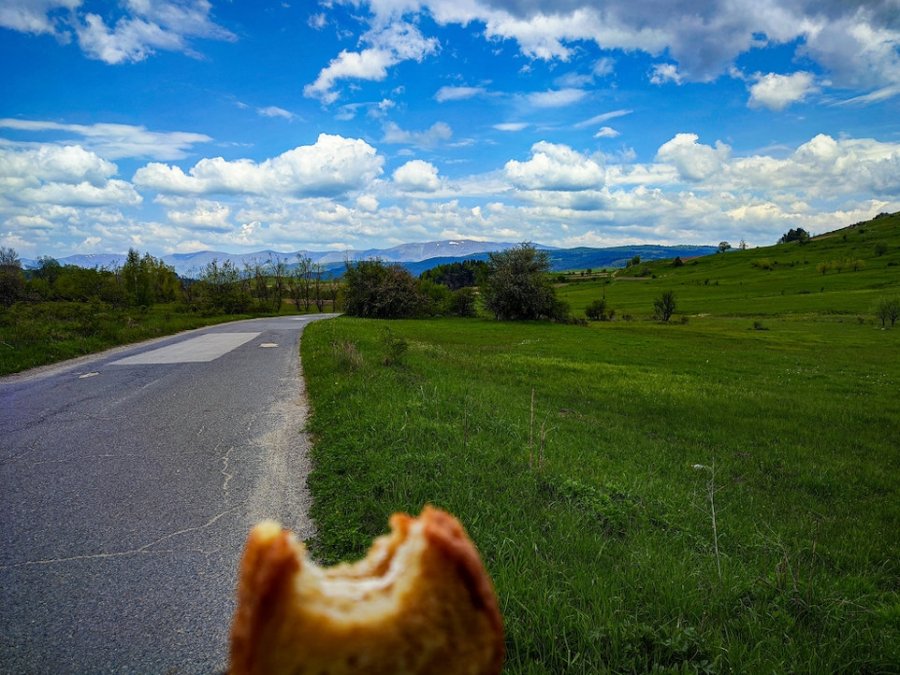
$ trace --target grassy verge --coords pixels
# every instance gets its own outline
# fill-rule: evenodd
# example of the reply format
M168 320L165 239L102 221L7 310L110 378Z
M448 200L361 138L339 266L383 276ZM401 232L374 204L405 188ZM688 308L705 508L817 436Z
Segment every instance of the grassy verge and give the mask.
M497 587L508 633L508 673L634 671L652 670L720 672L888 672L900 662L900 512L898 429L900 425L900 331L879 331L860 323L813 322L776 318L766 320L767 331L750 330L747 319L708 318L670 327L640 320L583 327L456 320L378 322L343 318L308 326L301 348L313 411L309 427L316 437L311 484L319 533L313 551L326 562L361 555L395 509L416 512L427 502L457 513L479 546ZM713 540L709 488L714 487L718 539Z
M135 308L119 309L102 303L66 302L47 302L43 303L19 303L8 309L0 309L0 375L10 374L30 368L96 352L115 346L172 334L181 331L234 320L252 318L252 315L205 315L183 311L179 305L155 305L149 308Z

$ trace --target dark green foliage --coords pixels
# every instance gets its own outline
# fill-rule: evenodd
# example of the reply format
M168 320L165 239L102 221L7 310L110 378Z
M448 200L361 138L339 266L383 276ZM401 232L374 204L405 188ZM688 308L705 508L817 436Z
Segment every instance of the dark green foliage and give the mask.
M21 297L24 287L24 280L20 260L14 248L0 247L0 306L10 306Z
M604 321L611 320L615 313L613 309L609 308L606 298L602 296L602 298L592 301L585 310L585 314L588 319L595 321Z
M484 261L466 260L437 266L422 273L419 278L441 284L454 291L463 288L481 285L487 277L489 264Z
M485 307L499 320L563 319L567 310L557 301L554 289L548 277L550 266L549 254L545 251L540 251L530 244L524 243L507 250L490 254L488 263L489 275L482 291Z
M721 241L718 245L717 250L719 253L723 253L731 249L732 247L729 242L725 241Z
M676 308L676 299L674 291L667 290L653 301L654 317L663 322L668 322L671 317L674 313Z
M677 257L673 260L672 265L672 267L682 267L684 264L683 260L679 257Z
M448 307L448 314L452 316L465 317L475 317L477 314L476 299L476 295L474 290L470 288L461 288L450 295Z
M426 304L415 278L400 265L385 265L381 260L367 260L348 263L344 276L345 291L344 302L345 311L348 315L366 318L406 318L419 316Z
M893 298L884 298L879 301L875 311L876 317L880 320L883 328L889 322L892 328L900 316L900 296Z
M805 229L797 227L799 228L789 230L789 231L782 235L778 242L780 244L788 243L794 241L798 241L801 245L808 242L810 237L809 233Z
M875 255L879 257L882 256L888 252L888 245L884 242L879 242L875 244L874 251Z

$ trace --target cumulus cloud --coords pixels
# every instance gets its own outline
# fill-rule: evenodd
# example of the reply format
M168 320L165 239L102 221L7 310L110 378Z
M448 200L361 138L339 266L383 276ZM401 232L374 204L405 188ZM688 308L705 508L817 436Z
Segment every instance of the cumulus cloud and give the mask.
M673 165L683 179L690 181L700 181L710 177L721 169L723 162L727 161L730 155L730 147L718 141L714 147L698 143L698 135L690 133L680 133L661 146L657 153L657 160Z
M315 81L304 87L304 95L310 98L319 98L323 103L330 104L337 100L339 94L333 89L339 80L350 79L381 81L387 76L387 69L403 61L413 60L420 62L438 49L438 41L434 38L425 38L415 25L402 21L395 21L384 27L374 28L361 37L361 43L371 45L359 52L343 50L319 73Z
M212 138L204 134L185 132L163 132L151 131L142 126L106 123L99 123L90 125L68 124L47 121L4 118L0 120L0 127L22 131L43 132L61 132L69 138L73 136L78 137L78 143L110 159L117 159L127 157L172 160L185 158L195 144L210 142Z
M184 0L180 2L161 0L125 0L122 4L128 14L119 18L114 25L108 25L100 14L88 13L75 19L74 28L80 45L86 56L112 64L142 61L157 50L179 51L193 56L197 55L188 42L192 38L235 41L237 37L225 28L213 22L210 17L211 5L208 0Z
M433 192L439 189L441 182L438 176L438 169L430 163L420 160L412 160L399 167L393 174L393 182L402 192Z
M608 126L603 126L594 134L594 138L615 138L619 136L620 132L613 128Z
M794 103L802 101L811 93L818 91L814 75L805 71L799 71L789 75L781 75L773 73L765 74L757 73L754 77L755 83L749 87L750 97L747 105L752 108L765 107L775 111L780 111Z
M511 160L505 164L504 172L511 184L521 189L532 190L576 191L599 187L604 182L604 170L598 163L565 145L542 141L532 145L532 158L524 162Z
M579 41L591 41L604 49L640 50L655 57L667 53L676 63L658 73L666 82L675 74L687 81L710 81L728 70L738 56L760 46L788 44L796 40L800 55L810 57L832 73L837 86L876 89L900 83L900 21L895 0L849 0L822 2L818 0L759 0L753 3L711 2L696 0L672 0L662 12L657 3L610 0L600 3L581 0L428 0L403 2L396 0L369 0L368 4L378 22L384 22L408 12L425 11L440 24L483 24L485 38L514 40L524 55L539 59L569 61Z
M106 205L136 205L142 200L129 182L112 178L117 172L117 167L112 163L79 146L63 146L45 145L34 148L24 148L0 147L0 197L3 201L31 204L47 204L81 206Z
M656 64L652 67L650 81L652 84L661 85L670 82L680 85L683 81L683 76L679 73L676 65L669 63Z
M422 147L433 147L452 138L452 128L444 122L437 122L427 129L422 131L410 131L401 129L396 123L391 122L386 125L383 142L393 144L404 144Z
M179 167L153 162L137 171L133 180L138 186L166 193L183 194L285 194L297 196L339 195L363 189L382 173L383 158L378 156L374 148L361 139L349 139L334 135L320 134L315 144L297 147L278 156L259 163L246 159L228 161L220 157L201 159L186 173Z

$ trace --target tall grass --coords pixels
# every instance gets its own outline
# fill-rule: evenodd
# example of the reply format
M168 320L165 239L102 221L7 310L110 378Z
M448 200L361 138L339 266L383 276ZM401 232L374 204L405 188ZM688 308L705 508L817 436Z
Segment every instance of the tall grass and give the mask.
M900 397L899 331L879 331L862 324L772 319L769 332L751 331L746 319L710 319L673 326L642 321L574 326L447 320L389 322L391 336L408 344L402 363L386 366L385 322L341 319L309 326L301 346L313 411L309 427L316 437L311 485L318 529L314 553L327 563L361 555L395 510L416 512L427 502L457 513L478 544L498 590L507 629L508 672L639 672L654 669L697 672L888 672L900 662L900 496L898 492ZM353 368L339 366L348 344L358 357ZM716 463L711 493L709 473L692 467ZM716 533L711 536L710 500L714 498Z

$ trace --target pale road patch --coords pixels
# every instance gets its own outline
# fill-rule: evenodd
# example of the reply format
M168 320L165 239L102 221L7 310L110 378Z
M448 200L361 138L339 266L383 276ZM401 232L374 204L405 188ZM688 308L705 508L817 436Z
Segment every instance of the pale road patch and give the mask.
M146 352L114 361L109 365L148 365L171 364L212 361L253 339L260 335L260 332L242 333L211 333Z

